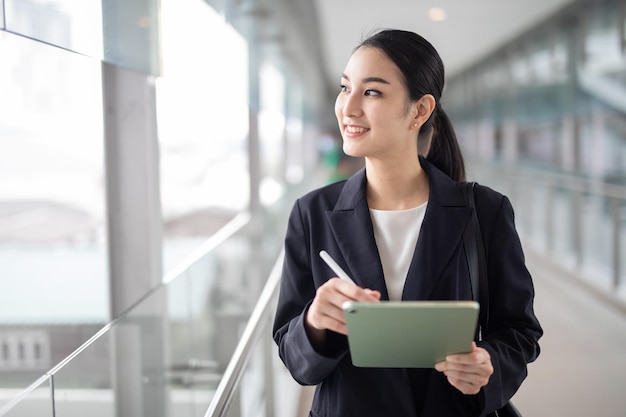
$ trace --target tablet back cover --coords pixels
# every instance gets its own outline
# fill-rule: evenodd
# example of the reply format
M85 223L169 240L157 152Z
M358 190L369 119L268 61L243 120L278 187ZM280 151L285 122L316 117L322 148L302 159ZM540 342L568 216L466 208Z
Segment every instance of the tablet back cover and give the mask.
M360 367L415 368L430 368L450 354L470 352L478 317L479 305L473 301L384 301L377 303L348 302L343 306L348 330L348 341L353 365Z

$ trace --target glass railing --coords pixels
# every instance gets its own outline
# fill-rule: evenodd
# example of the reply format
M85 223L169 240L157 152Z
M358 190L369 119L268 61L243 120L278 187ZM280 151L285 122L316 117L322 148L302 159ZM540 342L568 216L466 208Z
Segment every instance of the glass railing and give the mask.
M622 308L626 309L626 186L614 184L546 171L514 164L471 161L469 165L472 178L505 194L511 199L516 213L516 224L526 243L539 250L543 256L564 269L573 277L579 278Z
M248 264L241 260L253 258L249 216L242 213L191 256L191 260L165 278L163 284L153 289L124 313L105 326L79 348L23 391L15 393L14 397L0 406L0 416L16 417L20 416L51 415L59 417L85 415L112 416L199 416L205 411L239 338L239 328L244 325L258 297L258 289L263 285L246 285ZM267 276L269 260L256 258L255 266L260 276Z
M163 416L189 417L204 416L243 337L247 334L246 324L254 319L253 310L262 295L272 268L280 254L288 210L293 202L287 194L283 199L254 216L243 212L218 232L180 265L165 276L161 284L149 292L125 312L102 328L81 346L25 389L0 386L0 417L54 416L59 417L85 416ZM260 357L256 347L245 355L245 368L238 378L249 382L235 391L242 401L230 401L229 404L251 404L258 381L256 368L265 366L267 356ZM262 328L255 326L254 334L259 334Z
M277 408L274 398L276 393L280 392L281 398L285 399L285 390L292 386L290 398L297 398L298 390L293 383L284 386L277 378L278 374L274 372L275 352L274 346L270 336L270 324L273 316L280 279L282 266L282 251L267 281L263 291L252 313L230 362L217 388L214 396L206 412L205 417L222 417L229 416L238 417L262 415L269 416L277 416Z
M267 378L281 378L281 395L288 389L294 389L292 397L297 398L297 385L283 376L286 371L274 371L279 365L271 346L272 342L268 325L276 295L275 290L287 215L293 203L293 196L305 191L310 179L290 188L278 201L254 214L241 213L216 233L174 269L165 275L161 283L146 294L122 314L101 328L75 351L24 389L5 383L0 386L0 417L26 417L52 415L56 417L99 416L202 417L210 409L233 415L248 415L259 406L259 402L266 403L272 385Z

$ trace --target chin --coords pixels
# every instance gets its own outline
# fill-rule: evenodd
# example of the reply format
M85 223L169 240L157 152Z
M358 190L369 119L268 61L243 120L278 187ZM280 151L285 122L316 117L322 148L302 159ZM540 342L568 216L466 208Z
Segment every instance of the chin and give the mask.
M343 151L347 156L354 157L362 157L365 155L361 152L360 152L352 146L346 146L344 142Z

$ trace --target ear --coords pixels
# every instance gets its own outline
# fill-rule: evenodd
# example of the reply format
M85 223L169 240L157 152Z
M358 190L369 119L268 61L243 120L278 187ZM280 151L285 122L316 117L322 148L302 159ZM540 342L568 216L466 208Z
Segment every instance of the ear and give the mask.
M436 105L435 98L430 94L426 94L423 96L413 104L413 116L411 128L418 131L421 127L428 119L434 110Z

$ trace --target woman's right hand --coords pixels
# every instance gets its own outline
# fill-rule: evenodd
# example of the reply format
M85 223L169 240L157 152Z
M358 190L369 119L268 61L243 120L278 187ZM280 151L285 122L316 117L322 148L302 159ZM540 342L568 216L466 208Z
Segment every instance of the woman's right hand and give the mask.
M345 316L342 306L345 301L376 302L380 301L380 292L375 290L365 289L336 277L330 279L318 288L312 303L307 312L305 319L305 324L307 329L307 333L315 346L322 346L326 330L331 330L347 336L347 329L345 321Z

